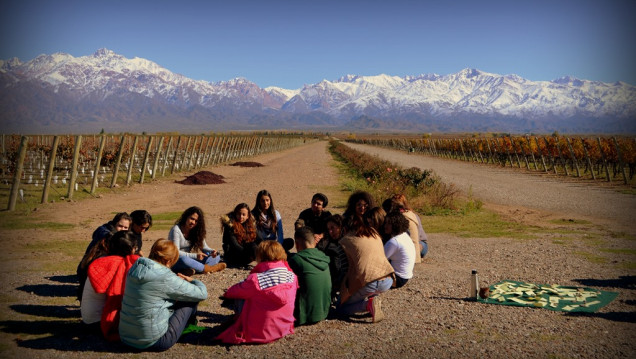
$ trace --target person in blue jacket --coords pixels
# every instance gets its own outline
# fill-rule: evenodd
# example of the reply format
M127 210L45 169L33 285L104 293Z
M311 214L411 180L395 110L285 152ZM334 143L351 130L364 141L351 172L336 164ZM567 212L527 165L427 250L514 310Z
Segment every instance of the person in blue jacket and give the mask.
M119 333L122 342L136 349L155 351L164 351L170 348L177 342L186 326L194 322L198 303L207 298L207 289L202 282L180 274L175 274L170 268L179 260L179 250L173 242L162 238L154 243L148 258L139 258L128 272L120 316Z

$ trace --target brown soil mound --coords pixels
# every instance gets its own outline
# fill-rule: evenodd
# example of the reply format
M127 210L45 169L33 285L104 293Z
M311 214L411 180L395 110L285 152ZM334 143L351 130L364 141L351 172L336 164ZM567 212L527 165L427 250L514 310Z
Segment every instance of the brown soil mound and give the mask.
M263 167L264 165L258 162L236 162L232 164L231 165L231 166L250 167Z
M180 183L186 185L195 185L216 184L220 184L225 183L223 175L218 175L208 171L201 171L187 177L181 181L175 181L176 183Z

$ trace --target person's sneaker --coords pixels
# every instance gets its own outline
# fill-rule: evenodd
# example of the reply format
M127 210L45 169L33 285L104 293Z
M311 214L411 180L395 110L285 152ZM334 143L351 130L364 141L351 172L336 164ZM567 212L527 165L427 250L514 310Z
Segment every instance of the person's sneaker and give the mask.
M223 262L219 263L211 266L209 265L204 265L204 269L203 273L207 273L218 272L224 270L227 266L227 264Z
M181 274L187 276L192 276L196 273L195 269L191 268L186 268L188 269L184 269L178 272Z
M372 317L372 322L375 323L379 322L384 319L384 315L381 309L381 301L379 296L369 297L367 307L368 305L368 310Z

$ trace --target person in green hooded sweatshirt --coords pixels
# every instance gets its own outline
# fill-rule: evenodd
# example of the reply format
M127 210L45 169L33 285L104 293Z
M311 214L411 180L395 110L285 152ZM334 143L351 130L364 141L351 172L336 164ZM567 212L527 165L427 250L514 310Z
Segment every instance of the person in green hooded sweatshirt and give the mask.
M310 324L314 324L327 318L331 303L331 278L329 268L330 258L321 251L315 247L314 232L308 227L302 227L297 229L294 236L297 252L288 261L290 267L298 278L299 286L296 296L294 314L297 325Z

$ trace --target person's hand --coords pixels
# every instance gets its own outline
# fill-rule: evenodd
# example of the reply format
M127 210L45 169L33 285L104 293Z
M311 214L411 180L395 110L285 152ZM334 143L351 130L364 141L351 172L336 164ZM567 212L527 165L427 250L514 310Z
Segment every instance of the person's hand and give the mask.
M205 259L208 255L204 253L197 253L197 260L199 260L200 261Z
M179 277L189 282L190 282L194 279L192 277L184 275L181 273L177 273L178 277Z
M218 253L219 252L213 249L210 253L209 255L213 257L213 258L217 257Z
M142 251L140 250L138 253L138 254L140 257L144 257L144 255Z

